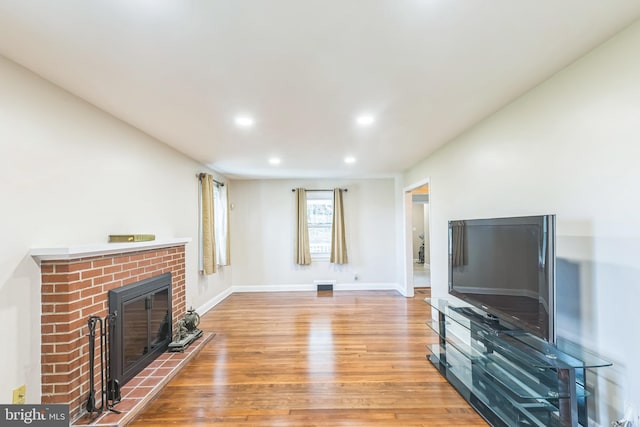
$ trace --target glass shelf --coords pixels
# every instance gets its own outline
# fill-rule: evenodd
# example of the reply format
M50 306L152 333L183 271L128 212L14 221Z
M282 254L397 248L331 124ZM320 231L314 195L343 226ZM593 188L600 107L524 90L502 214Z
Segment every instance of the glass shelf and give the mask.
M497 354L483 354L473 349L460 340L447 338L445 343L428 345L428 350L438 359L440 354L446 354L448 347L452 347L466 358L474 368L482 371L483 375L491 378L493 382L499 383L521 399L554 399L571 397L567 391L559 391L557 378L551 370L538 371L533 375L512 365L509 361L503 359ZM590 394L582 387L578 387L576 391L576 397L586 397ZM456 370L455 366L447 362L447 368Z
M430 353L427 357L440 372L460 393L467 401L493 425L504 426L536 426L543 427L560 425L579 426L588 423L586 398L591 394L584 388L586 369L611 366L611 363L569 341L559 341L555 344L547 342L525 331L488 316L479 309L453 298L428 298L424 301L435 310L438 316L428 320L425 324L439 336L439 343L426 346Z
M504 385L497 383L493 377L480 369L474 369L472 377L470 369L442 362L437 355L439 345L435 345L430 349L437 352L427 356L431 363L437 366L442 363L445 367L443 374L447 379L459 389L464 397L474 396L469 402L477 409L482 409L482 413L489 419L495 418L487 416L487 411L492 412L502 424L496 423L497 425L516 426L528 426L549 427L560 426L557 408L547 401L548 397L522 399L510 393L510 389L506 389Z
M611 362L605 360L573 343L563 340L559 340L557 345L552 344L519 329L508 329L497 323L486 319L469 305L447 298L426 298L425 302L435 309L462 326L468 329L473 329L486 337L495 337L492 343L532 367L560 369L574 368L578 369L595 368L611 366Z

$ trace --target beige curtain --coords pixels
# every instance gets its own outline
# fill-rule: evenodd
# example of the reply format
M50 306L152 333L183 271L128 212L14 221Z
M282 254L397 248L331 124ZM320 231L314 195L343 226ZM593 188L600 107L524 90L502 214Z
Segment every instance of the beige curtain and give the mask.
M348 263L344 220L343 197L342 198L343 189L334 188L333 207L332 236L331 243L331 249L330 262L338 264L344 264Z
M465 255L464 257L465 249L465 236L464 238L465 230L465 221L453 221L452 224L452 236L451 236L453 245L452 258L451 262L453 267L457 267L465 265Z
M299 265L307 265L311 264L311 260L309 240L309 233L307 221L307 212L306 191L302 188L298 188L294 190L295 198L296 218L295 245L294 262Z
M214 184L213 177L208 174L200 174L201 188L201 194L202 222L201 226L202 234L202 273L208 276L217 272L216 261L214 211L214 196L213 192Z

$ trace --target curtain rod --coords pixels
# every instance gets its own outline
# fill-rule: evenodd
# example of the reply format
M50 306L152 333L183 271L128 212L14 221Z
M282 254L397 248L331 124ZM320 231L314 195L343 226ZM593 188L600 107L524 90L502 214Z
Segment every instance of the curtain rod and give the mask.
M196 178L197 178L201 180L206 174L204 173L199 173L201 174L196 174ZM223 186L226 185L222 182L218 181L215 179L212 180L219 186Z
M333 191L333 189L303 189L307 192L311 192L326 191ZM348 189L346 188L345 188L341 190L348 192ZM293 189L290 191L295 192L296 189Z

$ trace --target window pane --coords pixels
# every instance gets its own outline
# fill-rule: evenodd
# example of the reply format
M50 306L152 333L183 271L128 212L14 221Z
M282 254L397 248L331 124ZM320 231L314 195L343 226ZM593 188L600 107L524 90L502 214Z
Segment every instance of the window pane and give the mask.
M330 226L328 227L309 227L310 250L311 254L326 254L330 253L331 243L331 230Z
M214 189L214 221L217 265L227 265L227 244L228 224L227 201L227 192L226 187L220 187L216 186Z
M315 198L307 199L307 216L309 232L310 249L311 255L327 255L330 253L331 241L331 230L333 211L333 201L331 193L327 191L321 199L320 194L314 194Z
M307 210L308 224L311 225L331 224L332 220L333 210L333 205L332 200L307 200Z

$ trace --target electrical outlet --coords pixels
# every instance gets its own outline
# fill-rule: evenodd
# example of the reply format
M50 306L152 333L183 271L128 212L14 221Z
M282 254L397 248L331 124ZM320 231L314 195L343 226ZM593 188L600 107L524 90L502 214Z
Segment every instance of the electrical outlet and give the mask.
M23 385L13 390L13 396L12 403L15 404L25 404L26 402L26 385Z

